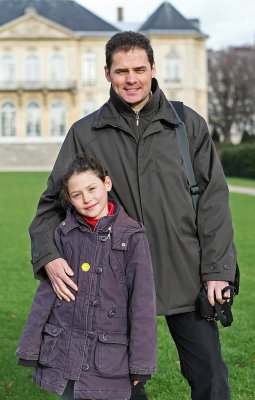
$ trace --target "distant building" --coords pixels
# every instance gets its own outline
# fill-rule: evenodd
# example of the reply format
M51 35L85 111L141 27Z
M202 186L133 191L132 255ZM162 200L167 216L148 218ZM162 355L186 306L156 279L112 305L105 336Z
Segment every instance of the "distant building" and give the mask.
M109 85L104 76L105 57L104 53L106 41L117 31L129 29L138 30L150 38L154 49L157 68L157 77L161 88L168 98L180 99L206 117L207 113L207 74L205 41L207 36L201 32L197 20L192 21L185 18L169 3L165 2L144 22L140 26L127 26L123 20L123 9L118 9L119 19L114 25L108 23L74 1L70 0L0 0L0 169L36 169L47 169L51 167L60 145L68 129L74 121L95 110L109 97Z

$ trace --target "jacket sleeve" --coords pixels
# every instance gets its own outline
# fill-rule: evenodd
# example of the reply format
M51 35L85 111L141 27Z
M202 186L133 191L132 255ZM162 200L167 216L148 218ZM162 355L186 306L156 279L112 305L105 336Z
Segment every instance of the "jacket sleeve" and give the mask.
M38 360L42 338L42 332L49 315L56 299L56 295L53 290L50 281L46 278L41 280L37 289L30 313L27 320L19 343L16 352L17 358L24 360Z
M60 178L63 172L65 165L74 158L77 153L81 151L80 145L77 142L74 132L73 126L68 133L60 151L52 171L48 179L47 187L40 199L36 213L29 230L31 241L32 263L34 267L34 272L36 277L40 277L44 272L42 268L46 263L61 256L54 242L54 232L60 221L64 219L65 213L58 199Z
M201 116L193 112L187 127L193 131L193 137L192 137L194 156L193 163L196 180L200 190L200 196L198 206L197 221L198 233L201 251L201 276L203 281L216 280L224 280L234 282L236 267L236 252L233 240L233 231L232 222L229 204L229 193L223 170L219 160L205 121Z
M128 253L128 260L126 266L126 275L129 297L129 308L128 312L129 330L129 362L130 374L141 375L149 375L156 372L157 346L156 321L156 302L154 282L151 259L148 242L144 233L137 233L132 236L130 241Z

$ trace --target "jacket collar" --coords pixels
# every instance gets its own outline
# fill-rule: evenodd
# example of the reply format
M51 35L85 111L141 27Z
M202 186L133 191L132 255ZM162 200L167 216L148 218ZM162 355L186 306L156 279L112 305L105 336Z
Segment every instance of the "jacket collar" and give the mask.
M103 128L107 126L112 126L123 129L123 118L121 118L121 112L130 113L134 113L131 107L120 98L111 87L110 95L110 99L96 112L95 117L93 124L93 129L98 129ZM146 113L154 103L155 101L159 102L159 107L155 114L153 121L158 121L165 122L171 125L178 125L179 123L178 119L169 102L166 98L164 94L159 88L157 80L154 77L152 80L152 96L151 98L140 112L142 113ZM127 124L124 130L128 131L130 134L130 129Z
M131 235L136 232L145 231L142 225L129 217L128 216L120 204L115 201L116 200L111 199L111 202L114 203L115 210L113 215L107 216L100 219L97 224L93 232L98 235L105 238L109 235L112 235L112 248L114 249L126 251L128 247L128 240ZM60 228L63 234L66 235L71 231L77 228L85 232L90 232L90 227L76 211L73 207L68 208L66 217L64 221L60 224Z

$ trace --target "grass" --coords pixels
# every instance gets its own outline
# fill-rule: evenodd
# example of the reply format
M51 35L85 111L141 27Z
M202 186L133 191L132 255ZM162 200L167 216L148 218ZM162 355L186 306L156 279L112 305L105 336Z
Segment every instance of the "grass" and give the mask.
M0 196L0 212L1 230L0 253L0 354L0 400L52 400L60 398L42 390L31 382L31 369L17 366L15 354L15 349L25 321L37 283L33 278L32 269L30 263L29 239L27 230L33 216L39 196L45 185L47 173L0 173L0 180L1 189ZM231 205L235 230L236 243L239 251L239 262L241 270L241 294L235 299L234 310L234 322L231 328L220 328L223 355L229 366L230 381L233 393L232 400L254 400L255 387L254 380L255 356L255 319L254 314L255 294L254 287L255 283L254 272L255 248L254 244L255 218L255 197L238 194L231 194ZM158 321L159 343L158 347L159 351L158 373L147 385L147 390L151 400L190 400L189 388L180 373L178 356L174 345L168 334L164 318L160 317Z

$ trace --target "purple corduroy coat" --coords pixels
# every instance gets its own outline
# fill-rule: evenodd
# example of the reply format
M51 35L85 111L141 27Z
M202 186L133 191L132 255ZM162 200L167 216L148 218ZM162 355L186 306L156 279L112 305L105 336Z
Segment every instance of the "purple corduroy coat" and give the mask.
M88 398L102 398L113 399L130 397L130 374L149 375L156 371L156 312L154 282L149 248L143 225L128 217L120 205L115 202L114 215L101 218L93 231L73 209L68 210L66 219L60 224L55 233L55 239L60 252L74 271L74 280L79 289L74 301L67 302L56 297L49 280L45 279L40 282L33 304L16 353L21 360L38 360L33 377L34 381L43 388L55 393L62 394L69 379L75 381L74 390L75 397Z

